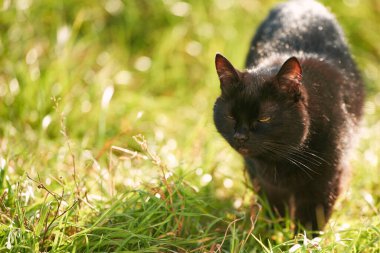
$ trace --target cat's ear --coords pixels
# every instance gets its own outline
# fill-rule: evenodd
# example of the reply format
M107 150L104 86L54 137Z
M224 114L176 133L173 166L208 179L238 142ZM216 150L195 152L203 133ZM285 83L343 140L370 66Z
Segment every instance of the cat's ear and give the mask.
M295 81L300 83L302 78L302 69L300 64L296 57L292 57L285 61L285 62L282 66L277 75L278 80L280 81L282 80Z
M277 74L277 78L278 84L280 89L288 94L293 98L295 102L298 102L302 97L302 91L301 93L302 87L302 69L300 64L296 57L292 57L288 59L287 59L280 69Z
M281 90L285 91L289 94L293 95L295 101L299 101L301 95L302 73L302 69L300 64L296 57L292 57L285 61L285 62L277 74L277 79Z
M220 82L220 86L222 91L222 95L230 95L237 88L238 84L240 81L239 73L233 66L225 57L218 53L217 53L215 57L215 63L216 69Z

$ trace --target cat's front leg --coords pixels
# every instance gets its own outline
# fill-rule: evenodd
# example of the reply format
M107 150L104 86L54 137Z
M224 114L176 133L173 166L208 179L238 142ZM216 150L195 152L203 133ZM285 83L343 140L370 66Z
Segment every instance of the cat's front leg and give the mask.
M281 217L287 217L287 213L291 218L293 216L294 210L294 198L291 192L286 189L276 187L266 182L261 181L260 183L261 187L259 194L266 199L267 199L269 206L276 216Z
M324 227L331 214L332 210L332 206L326 201L317 202L300 200L302 201L296 201L296 210L295 214L296 226L296 231L300 232L299 229L299 225L308 230L314 231L312 233L313 238L319 234L316 232L323 230Z

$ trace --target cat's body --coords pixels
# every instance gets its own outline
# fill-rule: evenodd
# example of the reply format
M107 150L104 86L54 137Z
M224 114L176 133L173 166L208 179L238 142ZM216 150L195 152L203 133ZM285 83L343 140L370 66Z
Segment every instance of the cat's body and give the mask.
M322 229L331 214L332 208L340 192L346 175L349 171L346 155L351 143L351 139L361 117L364 95L362 80L351 57L342 32L335 19L322 5L311 0L303 1L291 1L278 5L261 25L252 41L246 63L247 70L241 72L237 70L221 55L216 55L216 67L221 83L222 95L217 99L214 109L214 119L217 129L233 148L243 155L250 177L257 180L272 206L283 215L287 205L294 210L295 218L303 225L314 230Z

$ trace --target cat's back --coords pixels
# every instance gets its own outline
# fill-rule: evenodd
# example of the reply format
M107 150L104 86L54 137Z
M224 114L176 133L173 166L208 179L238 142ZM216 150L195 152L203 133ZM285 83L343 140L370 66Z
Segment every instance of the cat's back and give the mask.
M296 55L301 58L304 55L314 55L319 58L327 57L333 60L335 59L345 65L351 65L351 60L343 33L334 16L321 4L313 0L293 0L280 4L273 8L268 16L260 26L252 41L246 63L247 67L255 66L259 64L261 60L276 55Z

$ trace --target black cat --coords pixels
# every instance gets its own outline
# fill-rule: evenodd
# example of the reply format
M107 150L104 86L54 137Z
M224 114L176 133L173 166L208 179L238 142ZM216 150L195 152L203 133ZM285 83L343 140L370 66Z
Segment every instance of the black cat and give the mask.
M261 189L266 195L273 208L283 216L287 205L294 214L296 221L308 229L321 230L329 219L334 204L344 184L344 180L350 169L347 157L353 135L361 117L364 97L363 82L351 57L342 31L335 19L321 4L311 0L296 0L280 4L272 10L267 18L261 25L252 41L246 63L246 70L241 72L235 69L231 63L219 53L215 59L216 68L220 81L221 95L216 101L214 108L214 121L217 129L230 145L244 157L250 178L258 181Z

